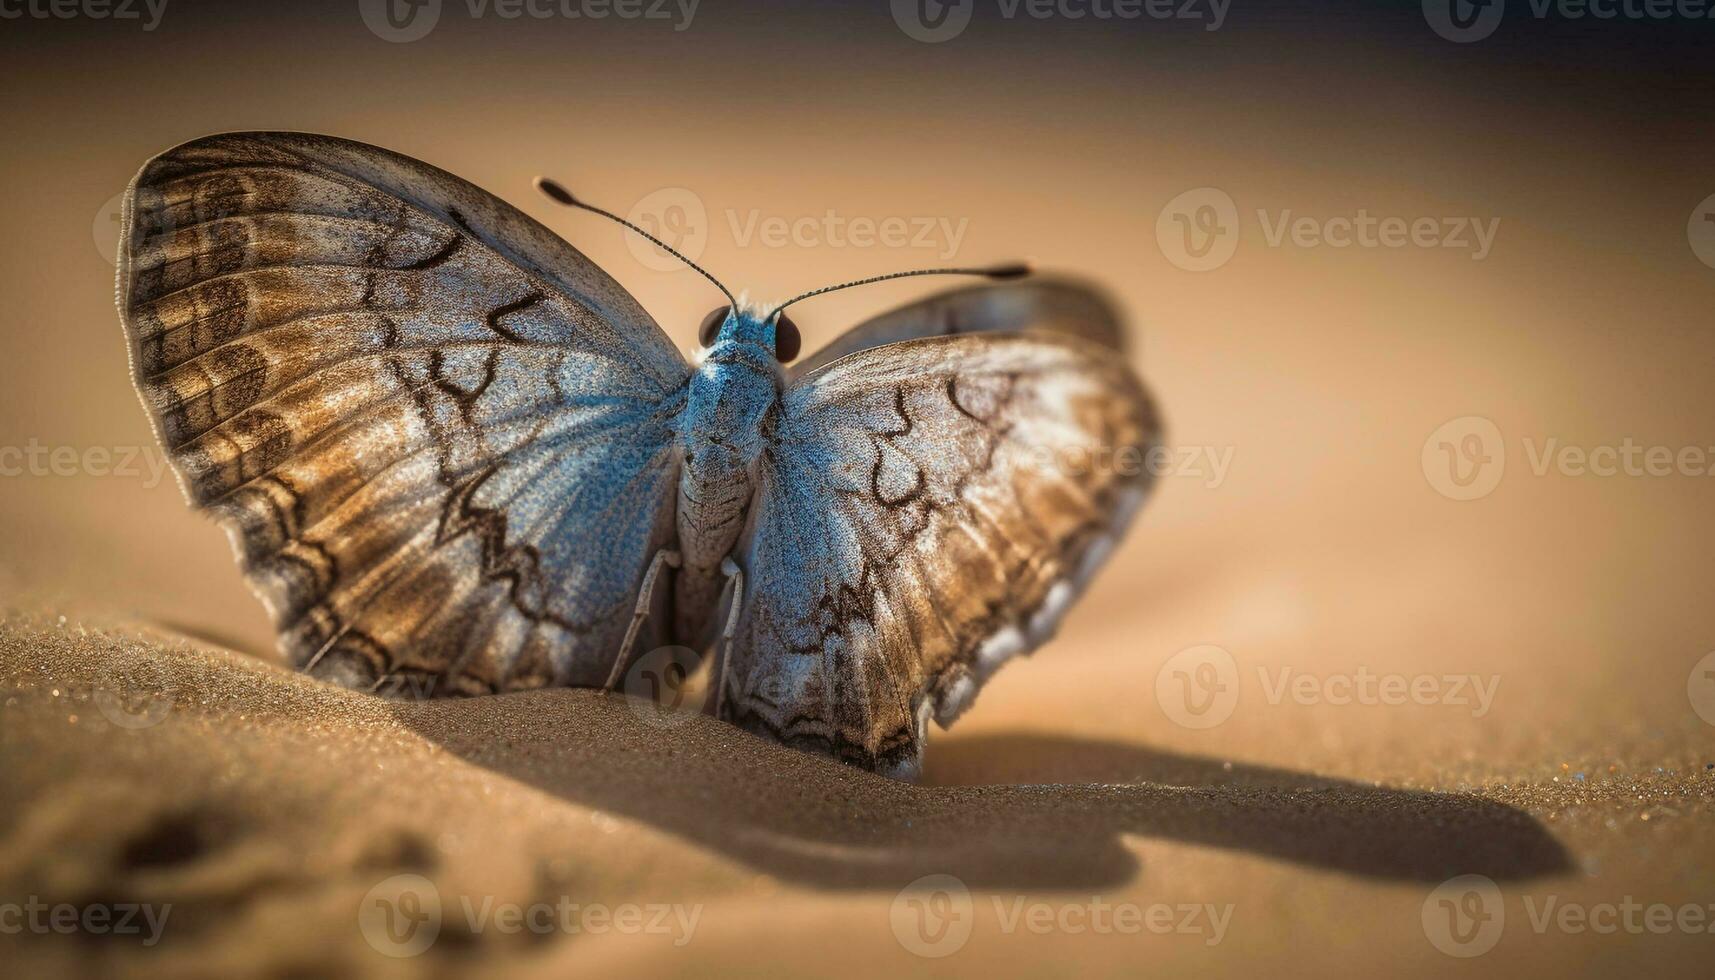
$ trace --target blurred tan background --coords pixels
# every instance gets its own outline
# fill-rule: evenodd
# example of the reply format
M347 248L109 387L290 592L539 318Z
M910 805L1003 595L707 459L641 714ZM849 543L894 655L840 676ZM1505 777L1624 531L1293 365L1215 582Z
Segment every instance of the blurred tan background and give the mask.
M1012 17L979 0L962 35L936 44L913 39L886 3L703 3L689 21L479 16L450 0L424 38L391 43L366 26L358 2L249 5L169 1L155 30L113 19L0 21L4 190L0 195L0 447L75 450L64 475L15 471L26 455L1 453L0 591L137 615L270 656L272 638L217 529L188 512L171 478L91 473L89 449L157 454L131 386L113 299L113 202L144 159L185 139L233 129L301 129L373 142L449 169L534 214L615 275L685 347L716 296L694 273L664 270L605 221L557 209L530 190L530 177L548 173L598 204L690 233L702 263L732 286L766 298L896 268L1023 259L1105 285L1133 319L1136 361L1192 465L1172 474L1052 646L998 676L954 734L930 741L930 782L1125 781L1068 755L975 760L957 742L1023 732L1146 746L1167 753L1392 786L1527 793L1515 801L1571 846L1570 889L1712 902L1708 762L1715 762L1715 683L1693 669L1715 646L1709 546L1715 538L1715 458L1668 475L1533 473L1533 453L1556 446L1714 448L1715 268L1715 183L1710 30L1703 23L1537 21L1518 3L1491 38L1459 45L1436 35L1416 4L1232 5L1218 31L1195 22ZM1158 891L1182 881L1219 881L1280 920L1257 949L1291 950L1296 927L1339 933L1339 901L1298 897L1296 874L1176 844L1141 845ZM1475 676L1494 685L1492 705L1301 703L1268 695L1282 669L1314 678ZM1474 221L1494 231L1491 246L1336 247L1272 235L1282 219L1358 217ZM1220 725L1187 728L1168 707L1182 692L1168 661L1199 644L1225 650L1239 697ZM810 351L863 317L948 283L915 281L844 292L794 310ZM1479 499L1450 500L1444 468L1469 456L1470 416L1490 420L1506 458ZM1570 939L1544 954L1579 967L1695 948L1683 936ZM826 215L841 221L904 219L913 236L895 248L833 239ZM1413 962L1428 971L1455 966L1412 934L1421 887L1388 885ZM1202 272L1175 235L1220 226L1231 259ZM1684 777L1655 796L1612 781L1658 773ZM770 245L768 222L802 227L798 242ZM971 953L1004 963L1014 952L998 938ZM1330 884L1348 911L1376 897ZM1541 937L1508 937L1496 959Z

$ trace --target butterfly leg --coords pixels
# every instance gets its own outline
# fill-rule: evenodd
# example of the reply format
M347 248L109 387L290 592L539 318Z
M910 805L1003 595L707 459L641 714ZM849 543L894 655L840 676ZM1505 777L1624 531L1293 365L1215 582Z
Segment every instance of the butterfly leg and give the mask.
M731 647L744 597L744 575L742 570L730 556L722 560L721 571L733 585L727 618L720 637L720 645L711 681L714 694L712 713L715 718L720 718L726 694L726 667L730 657Z
M681 565L681 555L676 551L662 549L656 553L646 573L640 588L632 619L604 688L609 691L617 688L642 624L648 615L656 583L663 564L676 569Z

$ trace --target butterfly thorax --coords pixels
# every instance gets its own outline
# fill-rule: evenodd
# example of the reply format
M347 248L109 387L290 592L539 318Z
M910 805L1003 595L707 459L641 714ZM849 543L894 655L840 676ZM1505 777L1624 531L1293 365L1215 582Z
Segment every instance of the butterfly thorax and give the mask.
M755 488L756 465L763 451L765 422L776 409L783 372L774 357L773 327L746 312L728 319L714 343L706 349L689 384L689 396L678 428L682 464L678 493L677 526L682 565L675 596L682 640L702 634L723 583L719 564L732 553L742 531Z

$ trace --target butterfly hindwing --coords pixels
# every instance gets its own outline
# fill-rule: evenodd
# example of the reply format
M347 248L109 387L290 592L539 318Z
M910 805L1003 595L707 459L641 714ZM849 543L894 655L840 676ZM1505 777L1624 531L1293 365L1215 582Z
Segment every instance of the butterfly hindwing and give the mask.
M925 337L998 332L1045 332L1076 336L1123 353L1126 341L1117 310L1104 294L1078 281L1055 277L1037 277L1026 281L977 285L943 291L892 310L858 324L791 368L791 378L801 378L849 353L882 345Z
M282 649L293 663L345 683L372 686L388 679L417 678L438 694L604 681L649 558L672 538L673 430L689 366L635 300L589 260L527 216L470 184L410 158L359 143L306 134L240 133L189 142L149 161L126 194L118 298L139 390L189 498L228 526L248 579L274 614Z
M724 676L721 714L758 733L874 770L910 778L917 770L926 718L949 725L1002 661L1040 646L1123 531L1148 486L1145 455L1159 438L1154 409L1133 375L1107 348L1078 338L1045 334L987 333L928 338L859 350L797 380L783 395L743 556L746 596Z

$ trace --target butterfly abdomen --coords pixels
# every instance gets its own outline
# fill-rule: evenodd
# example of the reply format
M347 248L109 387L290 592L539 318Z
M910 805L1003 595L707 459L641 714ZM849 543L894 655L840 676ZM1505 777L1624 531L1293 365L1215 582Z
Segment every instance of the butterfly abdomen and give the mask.
M756 468L764 448L764 420L778 408L780 370L770 351L753 338L732 336L728 332L709 349L689 387L689 397L681 421L679 442L682 462L677 505L677 526L682 563L675 592L681 642L696 643L705 631L723 583L721 561L731 556L742 532L754 496Z

